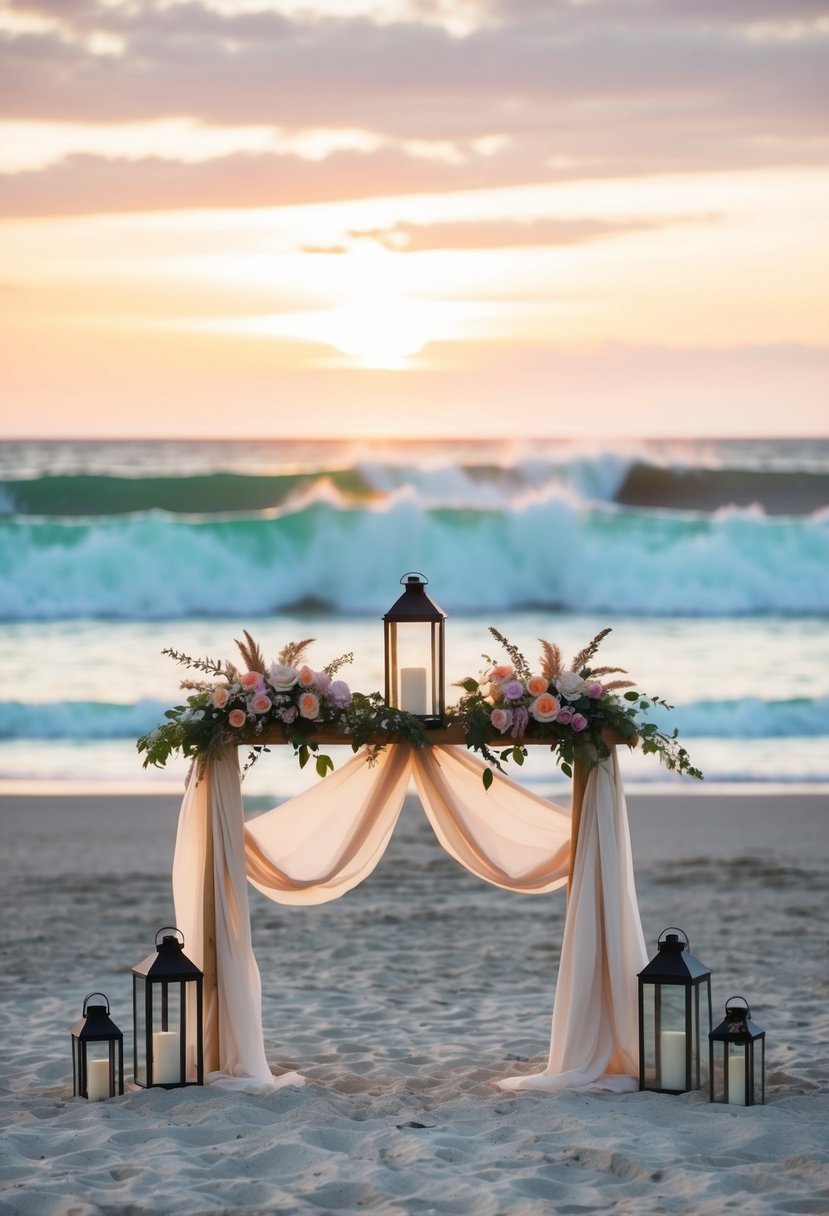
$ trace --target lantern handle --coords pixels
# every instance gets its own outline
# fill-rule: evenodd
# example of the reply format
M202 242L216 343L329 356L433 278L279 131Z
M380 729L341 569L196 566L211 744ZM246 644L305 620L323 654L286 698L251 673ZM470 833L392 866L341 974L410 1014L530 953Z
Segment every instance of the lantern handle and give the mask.
M669 926L661 932L657 940L657 946L661 945L664 935L671 931L673 931L681 934L685 941L685 947L683 948L690 950L690 941L686 932L681 928L674 926Z
M83 1017L87 1015L87 1003L91 997L97 995L102 996L106 1004L106 1011L107 1017L110 1013L110 1005L108 997L102 992L96 991L88 994L84 999L82 1013Z
M746 998L740 995L734 995L726 1000L725 1007L726 1013L728 1012L732 1002L735 1001L742 1001L745 1006L746 1011L746 1015L749 1019L751 1016L751 1012L749 1004Z
M181 943L182 949L185 943L185 940L183 932L175 926L165 926L158 930L155 936L155 944L157 948L159 944L159 935L164 933L167 930L172 930L174 933L179 935L181 939Z
M413 571L409 571L402 576L399 581L401 585L405 586L407 582L413 575L423 580L423 585L427 585L429 581L427 577L421 572Z

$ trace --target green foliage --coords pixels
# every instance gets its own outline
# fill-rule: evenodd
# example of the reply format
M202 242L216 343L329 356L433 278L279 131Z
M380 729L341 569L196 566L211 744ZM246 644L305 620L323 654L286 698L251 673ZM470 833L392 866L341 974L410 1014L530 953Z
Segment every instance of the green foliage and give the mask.
M405 711L387 706L379 691L368 694L354 693L345 715L344 729L355 752L363 748L367 750L370 763L374 762L388 743L405 743L418 748L428 746L430 741L428 732L419 718Z

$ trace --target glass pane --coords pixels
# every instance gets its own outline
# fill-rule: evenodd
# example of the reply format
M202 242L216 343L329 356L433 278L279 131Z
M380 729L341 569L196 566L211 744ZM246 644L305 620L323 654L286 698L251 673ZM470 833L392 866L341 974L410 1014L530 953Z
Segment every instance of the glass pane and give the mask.
M133 1056L134 1066L134 1083L145 1088L148 1084L146 1043L147 1039L146 1010L146 982L144 978L134 975L133 1000L134 1052Z
M687 1027L686 1016L686 999L687 991L684 985L660 985L661 1003L661 1015L659 1031L659 1045L660 1065L658 1087L662 1089L683 1091L688 1088L686 1066Z
M154 984L152 994L152 1052L153 1056L152 1079L154 1085L168 1085L181 1084L183 1080L181 1064L182 1009L181 994L182 984L178 981Z

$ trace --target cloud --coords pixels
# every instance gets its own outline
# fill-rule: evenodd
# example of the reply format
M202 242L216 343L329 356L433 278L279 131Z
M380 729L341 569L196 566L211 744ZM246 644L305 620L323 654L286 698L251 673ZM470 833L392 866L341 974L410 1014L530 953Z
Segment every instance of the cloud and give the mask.
M351 230L348 235L354 239L373 239L392 252L417 252L442 249L475 250L501 248L567 246L585 243L635 231L648 231L684 221L680 219L651 220L637 219L614 221L544 218L533 220L462 221L431 224L400 223L388 229ZM711 217L689 217L693 223Z
M722 0L714 5L707 0L490 0L464 9L471 32L460 38L409 10L408 20L378 22L266 11L224 14L197 0L165 7L143 2L115 5L83 0L12 0L9 11L54 19L53 26L0 38L0 97L5 120L123 125L185 117L209 128L271 124L282 132L352 128L370 133L383 146L371 154L334 152L310 165L288 155L218 157L209 165L183 167L154 155L129 166L116 159L79 156L2 183L6 214L51 214L118 209L269 204L573 178L827 162L829 138L824 118L829 90L825 68L829 29L825 0ZM447 148L447 164L429 163L411 153L417 140L425 151ZM475 141L499 139L498 150L487 156L474 152Z

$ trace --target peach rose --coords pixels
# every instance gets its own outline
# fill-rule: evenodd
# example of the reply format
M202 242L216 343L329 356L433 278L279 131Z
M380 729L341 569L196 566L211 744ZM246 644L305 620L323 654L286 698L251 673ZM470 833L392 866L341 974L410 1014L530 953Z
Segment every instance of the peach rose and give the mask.
M319 698L313 692L305 692L300 695L298 702L298 708L300 716L306 719L313 720L319 715Z
M527 682L527 690L534 698L548 691L548 682L545 676L538 675L533 675Z
M251 708L255 714L263 714L268 712L272 707L272 701L265 693L258 693L250 703Z
M530 704L529 709L530 714L536 721L543 722L553 721L561 708L560 702L549 693L545 692L539 696Z
M242 688L246 690L250 690L254 688L263 681L262 673L254 671L249 671L240 676L240 683Z
M238 729L244 726L247 721L247 716L243 710L239 709L233 709L228 716L228 722L230 726Z
M499 681L508 679L514 676L515 672L513 666L501 664L493 667L488 674L490 680L497 680Z
M213 706L218 709L223 709L227 704L229 697L228 689L222 687L214 689L211 700Z
M305 688L310 688L315 682L315 672L307 666L303 666L299 671L298 680L299 684Z

